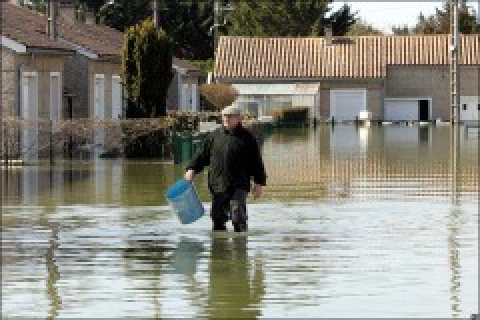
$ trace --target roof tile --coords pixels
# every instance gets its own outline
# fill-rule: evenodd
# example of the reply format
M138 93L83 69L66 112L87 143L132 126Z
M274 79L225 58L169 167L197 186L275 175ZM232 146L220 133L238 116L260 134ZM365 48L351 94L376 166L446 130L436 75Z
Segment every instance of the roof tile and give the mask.
M449 35L412 35L410 36L380 36L340 37L334 38L332 45L328 45L325 37L311 37L307 38L279 37L275 38L257 37L244 37L222 36L219 41L218 54L215 63L215 74L217 78L358 78L382 78L386 76L386 65L448 65L450 57L449 44ZM460 44L460 63L466 65L480 65L480 34L461 35Z

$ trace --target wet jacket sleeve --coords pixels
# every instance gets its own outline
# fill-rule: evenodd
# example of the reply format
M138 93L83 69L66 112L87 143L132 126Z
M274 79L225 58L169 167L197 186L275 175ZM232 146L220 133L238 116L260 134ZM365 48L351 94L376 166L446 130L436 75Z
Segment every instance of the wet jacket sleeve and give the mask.
M266 184L266 173L261 154L259 146L256 140L252 136L251 143L251 147L250 149L252 153L251 155L252 163L251 170L251 174L253 178L254 183L260 185L265 186Z
M195 173L196 174L202 171L205 167L210 165L210 161L212 144L213 139L211 134L209 134L205 139L201 147L194 156L193 158L188 165L187 164L186 170L188 170L192 169Z

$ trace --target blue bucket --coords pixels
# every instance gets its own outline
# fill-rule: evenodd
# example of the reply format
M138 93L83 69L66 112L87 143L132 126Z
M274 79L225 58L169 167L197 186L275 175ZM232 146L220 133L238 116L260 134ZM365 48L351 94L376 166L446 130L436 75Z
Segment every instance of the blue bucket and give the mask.
M165 194L166 199L171 206L173 210L177 215L179 219L182 224L188 224L193 222L201 218L204 214L204 208L192 183L189 182L184 179L181 179L168 188Z

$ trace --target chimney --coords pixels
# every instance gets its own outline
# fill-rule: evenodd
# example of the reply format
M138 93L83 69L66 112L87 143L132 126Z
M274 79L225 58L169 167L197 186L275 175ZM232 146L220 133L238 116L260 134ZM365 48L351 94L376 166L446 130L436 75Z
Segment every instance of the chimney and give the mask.
M88 8L86 8L85 17L85 23L88 24L92 25L96 24L95 14L94 13L92 9Z
M75 3L67 1L63 1L53 0L52 1L58 2L58 15L63 19L71 23L74 23L76 19L76 8Z
M47 23L47 34L50 39L55 39L57 35L57 1L53 0L48 0L47 5L48 20Z
M328 46L332 45L332 37L333 39L332 27L329 25L328 25L324 27L325 39L327 47Z

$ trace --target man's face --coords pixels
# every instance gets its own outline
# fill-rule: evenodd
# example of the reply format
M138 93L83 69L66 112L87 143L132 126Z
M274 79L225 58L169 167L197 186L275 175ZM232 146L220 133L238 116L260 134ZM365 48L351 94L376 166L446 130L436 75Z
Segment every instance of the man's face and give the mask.
M222 114L223 125L228 129L232 129L236 127L240 122L240 115L234 114L224 114L223 116Z

